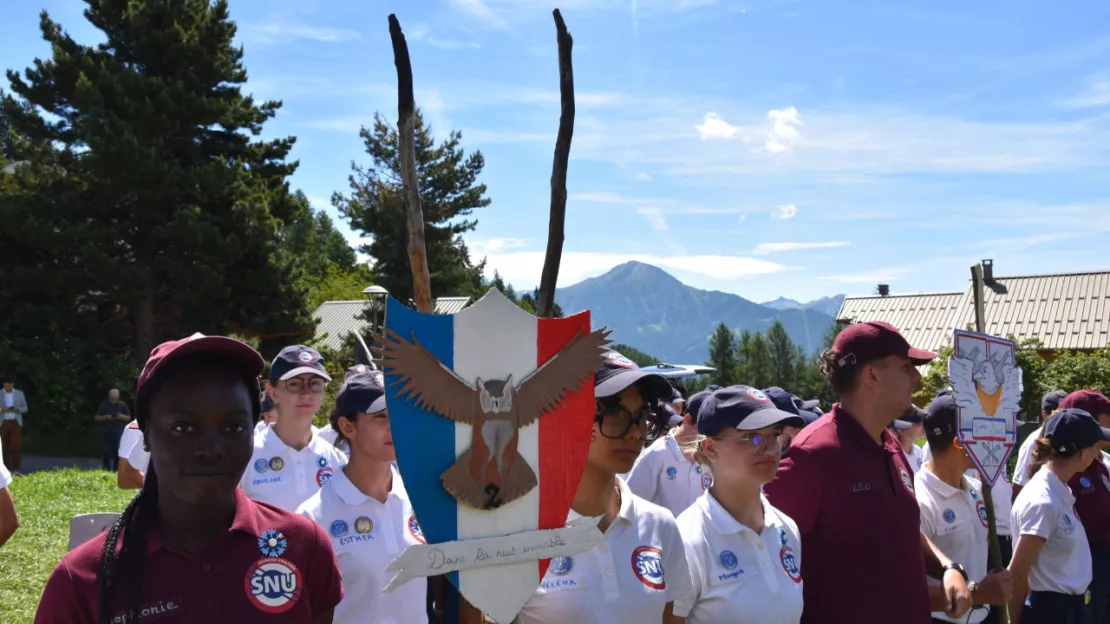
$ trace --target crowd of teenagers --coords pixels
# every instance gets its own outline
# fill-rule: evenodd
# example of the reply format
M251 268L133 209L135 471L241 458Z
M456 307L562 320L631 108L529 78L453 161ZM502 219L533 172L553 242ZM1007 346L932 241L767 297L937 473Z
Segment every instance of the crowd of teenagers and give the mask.
M1011 621L1029 624L1110 623L1110 473L1100 448L1110 440L1110 399L1090 389L1044 395L1041 427L1023 443L1012 483L1004 475L991 490L1003 561L999 570L989 564L987 509L974 465L957 436L957 406L950 391L943 391L920 410L911 401L922 380L917 369L937 356L912 347L891 325L874 321L847 326L821 358L821 369L840 400L826 412L778 388L712 387L692 395L611 350L593 375L596 407L587 464L568 519L600 516L604 542L579 555L554 559L536 592L517 617L518 624L593 623L908 624L997 621L999 605L1009 605ZM268 368L259 353L238 340L198 335L160 345L152 352L138 379L133 420L120 442L119 486L140 490L112 527L64 556L49 578L35 617L38 623L196 622L433 623L444 621L444 590L421 578L384 594L389 562L424 538L396 464L381 372L360 365L346 371L328 428L312 426L331 377L318 351L299 345L284 348ZM647 549L657 553L661 566L644 567L637 555ZM0 487L0 541L4 536L6 490Z

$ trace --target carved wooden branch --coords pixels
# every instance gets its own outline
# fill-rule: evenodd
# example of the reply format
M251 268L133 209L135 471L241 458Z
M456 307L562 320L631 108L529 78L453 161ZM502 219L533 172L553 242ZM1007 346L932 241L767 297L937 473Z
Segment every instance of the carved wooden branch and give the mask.
M557 31L558 57L560 83L561 111L552 172L548 241L537 301L537 315L541 317L552 317L554 313L554 299L563 246L567 195L566 182L570 150L572 141L575 109L572 58L573 41L559 10L555 9L553 13Z
M396 15L391 14L388 19L390 33L398 79L398 113L399 155L404 194L406 200L407 230L408 236L407 247L413 279L415 307L419 312L432 313L433 309L424 235L424 222L416 166L414 128L415 122L415 106L411 63L406 40Z

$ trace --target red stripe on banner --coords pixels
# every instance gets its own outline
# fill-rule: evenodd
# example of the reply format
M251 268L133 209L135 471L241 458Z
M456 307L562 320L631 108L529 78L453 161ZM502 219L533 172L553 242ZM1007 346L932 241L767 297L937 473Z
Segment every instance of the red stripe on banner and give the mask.
M580 480L589 449L594 409L592 371L589 378L584 380L578 393L572 394L554 411L539 419L539 472L540 476L539 529L550 529L564 526ZM538 319L537 367L553 356L579 332L590 332L590 316L588 311L567 318L559 319ZM547 571L549 560L541 560L539 569L541 580Z

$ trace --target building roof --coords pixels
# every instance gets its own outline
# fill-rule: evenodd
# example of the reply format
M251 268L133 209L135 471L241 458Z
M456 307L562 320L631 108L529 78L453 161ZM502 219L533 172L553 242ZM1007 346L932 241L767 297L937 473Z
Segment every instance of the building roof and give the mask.
M325 301L312 315L317 319L316 338L321 339L323 344L333 349L341 349L346 334L361 331L367 326L367 322L357 317L368 303L364 300L348 300L344 301ZM465 308L472 300L468 297L440 297L434 301L434 314L454 314Z
M1110 271L1080 273L1052 274L995 278L994 285L984 286L985 333L1003 337L1011 335L1017 340L1032 338L1039 339L1046 349L1089 350L1104 348L1110 343ZM886 321L898 328L914 346L933 351L951 344L953 328L974 328L974 295L969 284L964 292L879 297L871 296L846 298L837 316L837 322Z

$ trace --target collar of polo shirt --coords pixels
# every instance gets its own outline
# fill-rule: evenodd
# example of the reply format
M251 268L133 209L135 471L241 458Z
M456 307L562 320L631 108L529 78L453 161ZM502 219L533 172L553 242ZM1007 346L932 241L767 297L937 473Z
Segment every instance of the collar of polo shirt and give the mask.
M343 469L339 469L331 479L330 486L343 502L349 506L356 507L370 500L370 496L358 489L350 480ZM392 478L391 488L387 498L398 498L398 492L403 489L401 479L396 468L391 466Z
M610 525L610 528L619 521L633 523L635 518L634 507L634 495L623 479L617 478L621 495L621 506L619 512ZM567 523L585 517L571 509L568 515Z
M748 531L755 533L753 529L743 524L731 515L713 496L711 492L706 492L704 499L699 499L704 501L704 512L718 532L723 535L730 535ZM770 506L766 498L760 495L764 513L764 530L769 528L775 529L782 525L778 516Z
M882 434L882 443L876 443L854 416L853 416L839 404L834 404L833 411L835 421L841 434L850 434L851 438L857 440L862 448L869 451L888 450L891 443L895 444L901 453L901 448L894 439L889 430L884 428Z
M973 487L966 475L961 475L961 484L964 489L959 489L952 486L941 479L929 470L923 470L916 474L926 483L929 489L942 498L946 499L969 492Z

